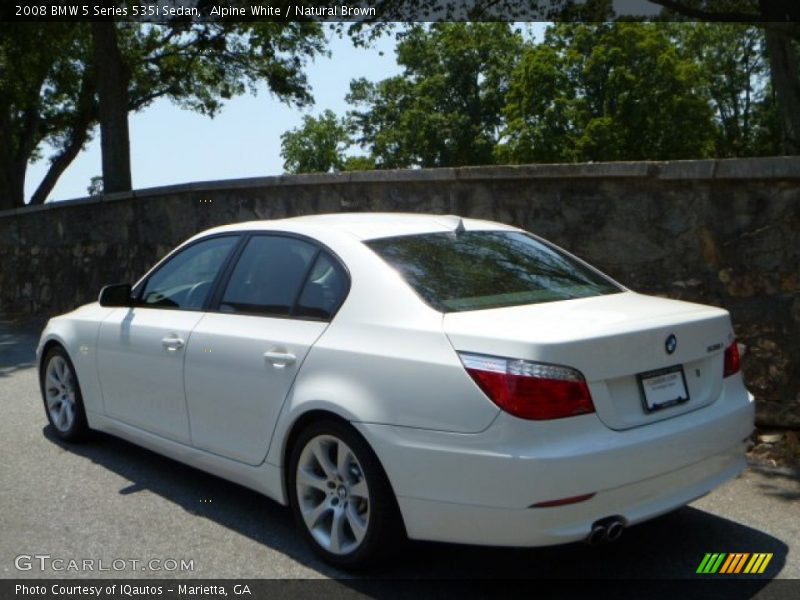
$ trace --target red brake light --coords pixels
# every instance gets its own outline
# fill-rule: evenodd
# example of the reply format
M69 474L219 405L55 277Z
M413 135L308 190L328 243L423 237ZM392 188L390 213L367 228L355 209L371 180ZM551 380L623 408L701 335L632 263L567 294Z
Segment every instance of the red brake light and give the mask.
M741 365L741 360L736 339L725 349L724 356L724 369L723 376L728 377L740 371Z
M534 420L550 420L595 412L590 392L581 373L572 368L520 360L464 353L458 353L469 375L491 400L504 410L517 417Z

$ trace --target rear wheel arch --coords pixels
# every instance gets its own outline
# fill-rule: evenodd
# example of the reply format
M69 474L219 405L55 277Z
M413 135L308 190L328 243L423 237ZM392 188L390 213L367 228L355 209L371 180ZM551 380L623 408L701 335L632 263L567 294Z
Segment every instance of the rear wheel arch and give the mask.
M321 420L330 420L339 421L349 425L349 421L336 413L327 410L315 409L306 412L297 417L291 425L285 439L281 455L283 465L286 466L288 457L292 450L293 446L303 429L308 426L311 422Z
M378 454L369 442L351 422L348 418L330 410L315 408L300 415L293 421L284 437L280 455L281 465L283 469L283 482L285 494L285 498L289 499L289 489L288 485L289 479L289 460L296 441L302 432L313 423L321 421L331 421L340 423L348 428L363 441L366 446L370 449L382 471L383 475L390 487L393 495L396 500L396 494L390 478Z
M323 421L332 421L340 423L354 430L359 436L363 438L355 429L351 424L349 420L334 412L322 409L312 409L298 416L291 425L287 434L285 435L280 457L283 468L283 483L287 502L290 497L289 490L289 461L294 447L299 437L306 428L313 423Z
M285 496L298 524L318 554L332 564L345 568L357 568L371 564L376 560L396 551L407 538L405 526L394 489L381 461L368 441L349 420L333 412L317 409L303 414L292 425L283 448L282 461L284 466L283 481L286 492ZM303 521L301 499L297 496L295 472L307 449L318 438L332 436L334 440L343 441L348 450L354 450L356 459L365 468L364 473L370 482L370 507L373 503L382 508L372 516L372 534L368 533L362 545L347 555L335 556L312 540L313 536Z

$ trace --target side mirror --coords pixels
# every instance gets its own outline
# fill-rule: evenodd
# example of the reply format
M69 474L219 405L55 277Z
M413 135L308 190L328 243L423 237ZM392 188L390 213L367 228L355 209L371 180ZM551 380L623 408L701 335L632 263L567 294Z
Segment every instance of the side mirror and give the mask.
M114 284L105 286L101 289L98 300L100 305L104 307L127 307L132 306L132 302L131 293L132 289L130 284Z

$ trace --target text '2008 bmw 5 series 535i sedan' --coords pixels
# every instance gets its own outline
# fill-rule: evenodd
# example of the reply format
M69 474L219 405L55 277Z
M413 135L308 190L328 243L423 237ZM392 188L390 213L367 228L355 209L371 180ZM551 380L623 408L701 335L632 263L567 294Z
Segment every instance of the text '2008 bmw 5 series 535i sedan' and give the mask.
M336 214L227 225L203 232L179 246L134 285L105 286L98 301L48 321L38 347L41 389L49 422L62 439L77 440L90 429L105 431L256 490L292 508L302 532L319 555L341 568L363 566L403 538L505 546L551 545L584 539L615 540L626 527L685 505L743 471L745 444L753 425L753 402L743 383L738 350L728 312L718 308L642 295L627 289L574 256L525 231L499 223L440 215Z

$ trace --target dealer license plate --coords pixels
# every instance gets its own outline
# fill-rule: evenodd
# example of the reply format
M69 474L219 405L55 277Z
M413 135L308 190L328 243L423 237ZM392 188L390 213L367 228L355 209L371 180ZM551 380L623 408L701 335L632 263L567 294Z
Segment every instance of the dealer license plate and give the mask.
M641 373L637 376L642 394L645 411L650 412L685 402L689 400L689 396L682 365L678 365L653 371Z

